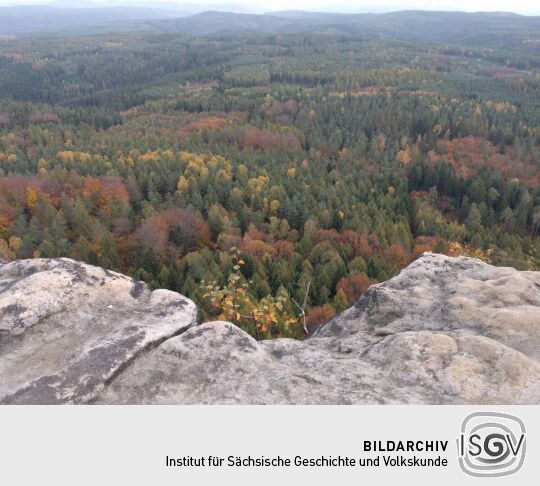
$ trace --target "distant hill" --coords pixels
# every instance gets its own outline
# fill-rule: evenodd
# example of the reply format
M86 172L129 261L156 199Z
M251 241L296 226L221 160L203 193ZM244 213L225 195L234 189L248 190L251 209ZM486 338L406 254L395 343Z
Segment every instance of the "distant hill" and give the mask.
M299 22L273 15L248 14L212 11L208 11L182 18L150 21L137 25L142 29L148 28L152 30L167 32L173 32L200 35L231 33L273 33L300 32L309 28L304 19Z
M14 6L12 7L0 7L0 34L12 34L17 35L35 33L72 32L76 30L92 28L98 30L104 29L115 30L121 26L128 27L129 23L137 20L162 19L170 17L178 17L182 15L189 15L190 12L183 13L179 10L146 7L70 8L50 6Z
M177 19L156 20L144 22L140 27L165 32L174 32L203 35L208 34L241 33L255 32L260 33L273 33L330 32L368 38L390 39L395 38L441 42L458 42L487 45L521 39L525 37L538 39L540 35L540 17L530 17L509 13L472 13L450 12L407 11L377 14L342 14L303 12L299 11L274 12L262 15L252 15L217 12L212 11Z
M524 41L538 43L540 36L540 16L523 16L505 12L477 13L419 11L405 11L388 13L352 14L287 11L258 14L237 13L218 11L208 11L191 15L192 10L171 9L151 7L63 8L44 6L0 7L0 34L11 34L20 35L42 33L92 33L108 31L145 31L199 35L261 33L265 34L314 32L325 33L335 33L369 39L400 39L439 42L461 43L472 45L495 46Z

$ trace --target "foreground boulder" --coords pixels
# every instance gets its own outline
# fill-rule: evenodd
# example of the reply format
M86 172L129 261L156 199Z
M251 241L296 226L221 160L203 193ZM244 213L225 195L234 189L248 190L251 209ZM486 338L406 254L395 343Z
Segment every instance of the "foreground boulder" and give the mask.
M374 404L401 403L432 404L540 404L540 273L493 267L471 258L455 258L426 253L390 281L372 286L355 305L325 325L304 341L285 339L258 342L229 322L214 322L192 327L195 317L194 305L180 295L160 290L151 294L143 285L125 277L63 259L54 261L34 260L13 263L0 268L0 403L38 403L61 402L180 404L202 403L237 404ZM41 301L60 300L61 314L42 310L34 299L34 287ZM86 276L74 295L72 281L81 267L98 281ZM116 315L107 313L114 292L118 299ZM123 345L133 333L144 332L145 339L133 338L136 344ZM41 274L57 267L57 273L48 277ZM143 291L133 298L135 286ZM177 311L160 316L171 307ZM43 283L52 278L54 285ZM184 302L173 306L166 302Z
M146 351L196 323L197 310L193 302L176 293L165 290L150 291L145 284L120 274L67 259L33 259L0 265L0 403L21 403L48 404L72 402L83 403L92 400L120 370Z

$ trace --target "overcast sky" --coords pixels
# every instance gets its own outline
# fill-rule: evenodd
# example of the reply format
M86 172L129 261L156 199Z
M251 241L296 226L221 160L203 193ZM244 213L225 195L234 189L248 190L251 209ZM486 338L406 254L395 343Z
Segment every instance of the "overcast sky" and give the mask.
M195 4L239 4L256 11L264 10L266 11L292 9L336 11L372 11L410 9L410 8L473 11L511 11L526 14L540 14L540 0L441 0L437 1L419 0L389 0L385 1L369 0L258 0L189 0L185 1L179 0L113 0L109 1L101 0L0 0L0 5L61 3L63 6L94 3L102 5L152 5L152 3L181 5L182 3Z

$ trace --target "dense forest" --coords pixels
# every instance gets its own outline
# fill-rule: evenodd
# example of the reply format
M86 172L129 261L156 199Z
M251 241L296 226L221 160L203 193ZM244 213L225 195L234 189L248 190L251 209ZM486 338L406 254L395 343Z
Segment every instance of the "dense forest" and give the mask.
M153 286L175 290L195 299L205 320L226 317L260 338L282 336L303 337L303 310L309 327L325 321L351 305L371 284L390 278L424 251L473 255L495 264L540 270L540 37L513 33L498 47L397 39L364 39L349 33L283 33L192 36L180 33L136 33L40 38L0 37L0 259L69 257L128 274Z

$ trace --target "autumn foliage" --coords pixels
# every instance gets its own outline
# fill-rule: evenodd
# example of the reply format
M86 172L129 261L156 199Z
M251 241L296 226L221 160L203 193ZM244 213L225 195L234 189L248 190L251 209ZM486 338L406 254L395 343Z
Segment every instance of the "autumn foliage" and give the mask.
M275 133L254 127L244 129L242 142L244 148L259 149L265 151L280 147L291 148L300 148L300 141L293 133Z
M204 245L209 245L211 240L209 225L199 216L190 210L178 208L170 208L144 221L134 234L138 242L144 249L150 249L162 257L170 259L200 248Z
M218 319L231 321L238 325L258 339L281 337L285 336L292 337L301 337L302 333L298 317L291 312L291 301L285 290L278 292L276 296L267 296L258 301L253 298L249 291L250 282L245 280L241 272L241 267L246 263L241 257L241 251L234 247L230 251L233 267L233 271L229 276L226 286L220 286L215 282L202 282L202 286L205 291L204 298L208 300L211 307L211 311Z
M310 309L307 314L307 323L308 327L311 327L326 322L335 316L336 314L335 310L329 306L315 306Z
M348 277L343 277L338 283L336 287L336 291L343 290L348 299L348 303L351 304L355 302L362 294L366 292L369 287L375 282L367 277L365 274L359 274Z
M539 72L532 32L503 32L495 25L499 45L510 39L511 56L495 44L488 48L481 34L461 39L461 44L369 40L326 33L230 36L127 34L58 37L0 39L0 256L2 260L67 257L125 273L151 286L179 292L196 302L202 320L228 319L260 339L281 336L303 338L304 309L310 326L325 322L352 305L371 285L388 280L425 251L476 257L485 261L521 269L540 269L540 179Z

